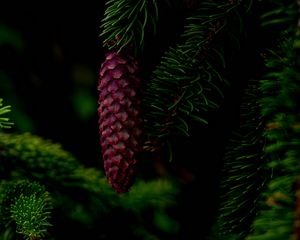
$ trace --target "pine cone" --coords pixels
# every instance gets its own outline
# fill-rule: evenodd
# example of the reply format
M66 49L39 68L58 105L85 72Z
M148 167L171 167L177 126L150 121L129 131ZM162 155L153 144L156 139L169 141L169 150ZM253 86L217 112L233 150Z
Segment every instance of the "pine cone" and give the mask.
M142 120L140 116L140 107L141 103L139 93L140 80L137 75L137 64L133 57L128 54L111 51L107 53L105 61L102 63L99 76L98 89L100 91L98 112L99 116L99 124L100 140L104 164L104 170L109 182L118 193L122 193L128 191L133 182L134 176L136 172L139 154L141 150Z

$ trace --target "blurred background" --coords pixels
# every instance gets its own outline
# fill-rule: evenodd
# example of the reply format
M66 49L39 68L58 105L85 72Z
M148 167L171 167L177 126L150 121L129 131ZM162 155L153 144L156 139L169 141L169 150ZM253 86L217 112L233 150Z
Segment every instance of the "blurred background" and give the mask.
M97 116L97 80L99 68L103 57L102 43L99 37L101 19L103 15L104 1L97 1L93 3L85 4L80 3L62 4L53 2L30 6L8 6L0 8L0 95L4 100L4 104L12 106L11 119L15 124L14 131L24 132L28 131L41 136L61 143L65 149L73 153L88 165L100 165L99 154Z

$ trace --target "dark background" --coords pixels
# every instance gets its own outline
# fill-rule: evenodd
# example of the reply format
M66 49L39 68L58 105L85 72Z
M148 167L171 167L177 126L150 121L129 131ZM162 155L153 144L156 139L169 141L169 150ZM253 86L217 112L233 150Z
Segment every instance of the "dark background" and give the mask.
M103 13L104 1L97 1L99 3L63 5L57 3L28 6L23 6L16 8L11 6L1 7L0 26L3 40L0 46L0 67L1 77L0 93L6 104L12 106L11 118L16 123L15 128L20 132L29 131L61 143L65 149L71 151L87 164L100 165L99 158L97 115L97 81L99 68L103 57L102 43L99 37L100 31L100 23Z
M11 119L15 124L13 131L24 132L28 131L48 139L61 143L64 148L72 153L86 165L102 168L101 156L98 133L97 98L97 86L98 72L104 57L104 50L102 46L102 39L98 36L101 32L100 26L104 11L104 0L92 3L87 2L62 5L57 3L28 6L14 6L0 7L0 33L2 37L0 44L0 95L4 100L4 105L12 105ZM255 15L251 15L246 21L246 37L241 43L241 49L237 52L229 53L228 74L231 78L231 86L225 91L226 97L222 103L220 109L209 116L210 122L208 127L195 125L189 139L179 138L174 141L174 159L172 163L166 161L161 163L163 171L157 170L157 166L144 167L145 174L156 176L162 174L170 173L185 184L178 199L178 208L175 214L181 224L181 239L196 239L203 238L207 233L216 211L219 174L224 149L230 133L239 124L239 105L243 90L248 80L260 75L262 63L260 54L265 44L268 40L266 33L258 32L259 27ZM182 20L184 13L178 8L166 10L159 23L160 30L157 37L146 47L141 63L145 71L150 72L157 63L162 53L176 38L182 29Z

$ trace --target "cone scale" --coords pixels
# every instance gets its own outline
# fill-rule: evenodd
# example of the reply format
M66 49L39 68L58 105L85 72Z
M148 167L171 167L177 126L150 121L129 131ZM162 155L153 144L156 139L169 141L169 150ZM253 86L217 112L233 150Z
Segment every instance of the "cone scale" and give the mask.
M132 56L126 53L118 53L114 51L109 51L106 55L105 59L101 66L99 74L98 87L99 94L98 105L99 125L100 141L104 166L104 170L109 183L110 183L117 193L122 193L127 192L133 183L136 174L136 170L141 149L142 120L140 116L140 107L141 103L139 94L140 80L137 74L138 68L137 63Z

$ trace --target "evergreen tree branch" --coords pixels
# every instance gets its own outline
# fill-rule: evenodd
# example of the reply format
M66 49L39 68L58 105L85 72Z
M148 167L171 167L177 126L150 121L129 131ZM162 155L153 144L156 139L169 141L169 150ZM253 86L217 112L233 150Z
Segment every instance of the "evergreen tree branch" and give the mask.
M156 219L146 218L144 216L145 212L151 211L154 215L161 214L165 216L164 223L172 226L175 225L174 220L168 217L167 209L176 206L176 196L179 191L179 186L173 181L165 179L156 179L148 182L138 181L127 194L123 195L117 194L107 183L106 178L97 170L92 168L88 169L84 168L75 169L74 175L67 179L66 188L56 197L61 200L61 196L66 194L66 192L75 192L81 196L86 196L85 204L75 201L73 197L69 198L65 198L59 207L67 213L72 213L72 219L83 225L87 224L90 225L102 218L111 218L113 212L117 209L116 213L119 217L131 215L131 222L128 226L134 235L145 238L152 234L147 230L149 222L155 223ZM77 209L76 214L73 209ZM157 231L162 231L158 227ZM143 229L143 231L138 231L138 229Z
M49 140L46 140L28 133L20 134L14 134L0 133L0 172L3 177L9 178L11 174L15 174L27 177L31 176L32 179L45 181L44 183L55 181L60 182L77 168L81 165L72 154L62 149L61 145L53 143Z
M147 225L150 221L153 225L157 219L145 219L143 214L150 210L160 218L165 218L165 223L171 226L176 225L172 219L168 219L167 209L176 204L175 197L179 189L171 180L155 180L147 182L138 181L128 195L120 196L110 187L104 175L99 169L91 168L86 168L82 165L69 153L63 150L60 145L30 134L4 134L0 133L0 168L2 179L0 186L0 217L5 223L0 230L0 238L9 240L16 239L16 231L36 239L41 239L42 234L47 231L36 231L30 228L35 224L41 229L47 228L49 221L45 221L51 214L51 222L56 223L68 222L70 224L79 224L79 228L73 231L76 233L82 231L90 231L92 225L100 221L112 221L111 217L115 213L122 217L130 215L132 221L127 228L132 228L132 236L147 236ZM48 211L42 201L43 191L34 184L27 184L29 188L22 190L20 185L13 185L21 179L28 179L28 181L21 180L22 186L24 182L38 181L50 190L53 209ZM23 218L35 212L37 216L30 223ZM52 233L55 238L60 232L54 232L61 227L57 225ZM144 232L136 232L134 227L143 228ZM157 233L163 230L156 226ZM39 210L45 214L37 215ZM15 192L21 194L14 197Z
M267 161L263 153L264 141L262 134L264 126L263 121L260 115L260 111L259 104L257 100L259 96L259 81L250 81L244 95L240 109L242 122L238 130L234 132L227 147L223 163L220 187L219 208L217 220L213 230L214 239L244 239L251 231L251 225L257 214L259 198L266 185L269 181L270 173L266 168Z
M217 109L223 96L223 89L228 83L222 73L225 67L223 38L230 38L239 39L240 32L233 31L229 24L236 24L241 22L240 16L238 12L245 4L240 1L234 1L218 3L213 1L202 1L197 11L191 16L187 17L186 22L185 29L178 44L174 47L170 47L162 57L160 64L156 67L150 80L146 86L145 95L143 100L145 112L144 117L145 127L151 139L151 142L157 142L157 138L159 139L179 134L188 135L190 121L195 121L203 124L207 124L207 120L206 115L208 111Z
M138 181L126 195L119 195L108 185L105 177L98 170L91 168L77 168L70 177L65 185L68 187L74 187L79 189L83 189L89 192L88 193L102 202L102 209L104 205L107 209L102 210L107 211L110 207L122 206L125 210L129 210L138 214L142 212L146 208L154 208L163 209L176 204L174 197L179 192L179 187L172 181L164 179L158 179L146 182L142 181L143 180Z
M5 229L10 229L16 227L16 232L22 234L27 240L36 240L44 238L48 233L48 229L51 225L50 220L50 216L52 205L49 195L45 188L36 182L32 182L25 180L23 181L19 181L6 183L2 188L1 197L1 205L0 213L1 219L4 223Z
M104 37L103 45L108 47L110 50L116 48L120 51L127 46L131 46L134 51L136 51L143 48L144 43L144 39L146 32L146 27L151 26L154 32L156 31L156 22L158 18L158 8L156 0L110 0L106 2L106 6L107 5L101 27L103 30L100 36Z

